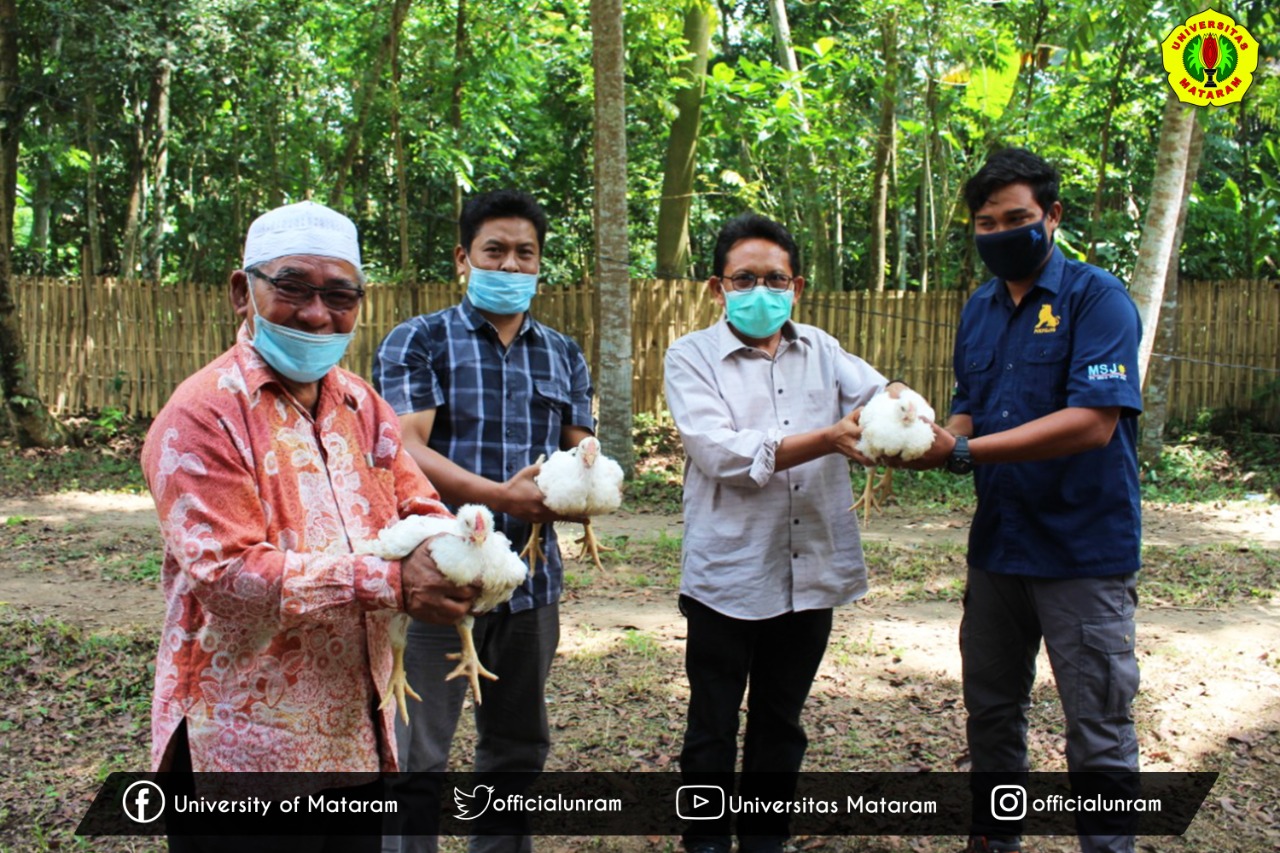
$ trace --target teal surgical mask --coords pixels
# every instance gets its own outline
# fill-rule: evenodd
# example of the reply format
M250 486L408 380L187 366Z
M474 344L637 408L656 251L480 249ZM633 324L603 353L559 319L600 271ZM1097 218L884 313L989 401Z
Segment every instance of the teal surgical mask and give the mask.
M251 344L268 365L290 380L301 383L311 383L323 378L342 358L355 333L315 334L287 327L267 321L258 310L251 282L248 289L254 308L254 334Z
M468 276L467 297L476 308L496 315L512 315L526 312L537 290L538 275L534 274L516 273L477 268L472 265L468 256L467 263L470 271Z
M794 291L774 292L761 285L746 291L725 290L726 310L729 322L741 333L752 339L766 339L778 332L790 316L794 299Z

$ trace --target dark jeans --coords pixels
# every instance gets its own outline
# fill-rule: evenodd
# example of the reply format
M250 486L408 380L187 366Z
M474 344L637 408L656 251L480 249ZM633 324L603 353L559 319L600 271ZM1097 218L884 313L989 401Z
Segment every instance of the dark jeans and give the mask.
M969 569L960 634L968 744L974 773L1015 774L1027 771L1027 717L1040 643L1044 638L1066 720L1066 755L1069 771L1129 771L1138 769L1138 747L1131 707L1140 682L1135 647L1136 578L1133 574L1085 579L1053 579L1006 575ZM1090 836L1080 838L1084 853L1129 853L1135 848L1132 836ZM991 822L984 810L987 798L976 789L974 835L1011 835L1009 823Z
M551 745L544 690L559 640L558 603L515 613L486 614L476 617L473 635L481 662L500 679L496 681L480 679L482 703L474 708L477 736L475 772L541 772ZM445 655L460 651L461 642L455 627L413 622L409 629L405 660L407 677L424 701L408 700L410 722L407 727L396 717L399 768L403 771L444 772L468 687L467 679L444 680L457 664ZM533 849L530 836L471 836L469 847L472 853L527 853ZM436 836L385 836L382 853L434 853L438 848Z
M686 596L680 596L680 609L687 619L686 670L690 688L688 719L680 761L684 784L718 784L728 796L733 793L740 705L747 692L746 728L743 743L741 796L745 798L792 799L808 742L799 718L826 647L832 624L831 609L787 613L764 620L742 620L726 616ZM737 826L742 851L776 849L788 835L786 820L761 823L761 816L741 815ZM692 823L684 836L686 847L703 841L730 849L731 816L728 810L721 819Z

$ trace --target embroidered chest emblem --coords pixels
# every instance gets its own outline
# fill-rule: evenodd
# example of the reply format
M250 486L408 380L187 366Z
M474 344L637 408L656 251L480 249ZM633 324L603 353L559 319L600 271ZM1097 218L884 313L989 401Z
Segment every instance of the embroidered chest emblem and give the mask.
M1054 315L1051 303L1040 306L1037 324L1032 332L1037 333L1050 333L1055 332L1060 323L1060 317Z

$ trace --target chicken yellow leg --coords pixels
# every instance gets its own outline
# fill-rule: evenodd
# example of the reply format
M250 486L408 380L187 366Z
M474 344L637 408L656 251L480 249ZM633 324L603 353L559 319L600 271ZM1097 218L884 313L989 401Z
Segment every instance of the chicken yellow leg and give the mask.
M393 668L384 692L384 697L378 709L383 711L394 700L398 706L400 718L407 725L409 721L406 694L418 701L422 701L422 697L408 684L404 663L404 657L409 621L407 616L396 616L389 630L389 638L393 656Z
M456 627L462 643L462 652L448 654L446 659L459 661L457 667L445 677L446 682L460 676L466 676L470 684L474 700L477 705L482 704L479 677L494 681L498 680L498 676L487 669L480 663L474 642L473 634L474 618L468 614Z
M892 495L892 469L888 468L876 484L875 467L866 467L867 478L866 483L862 496L851 506L849 511L854 512L862 508L864 514L863 521L863 526L868 527L872 508L879 512L883 505Z
M529 539L525 547L518 555L520 559L528 558L529 574L531 578L536 572L536 565L539 558L545 562L546 557L541 545L541 539L542 523L533 523Z
M528 558L529 572L531 578L536 572L536 564L539 559L546 561L546 557L541 545L541 536L542 524L535 522L532 526L529 539L524 548L518 555L521 559ZM535 464L542 465L546 460L546 454L540 454Z
M614 548L600 544L592 529L589 517L584 522L583 527L584 535L580 538L575 540L576 544L583 545L582 550L577 559L581 560L590 554L597 569L603 571L603 567L599 555L601 551L612 552L617 551Z

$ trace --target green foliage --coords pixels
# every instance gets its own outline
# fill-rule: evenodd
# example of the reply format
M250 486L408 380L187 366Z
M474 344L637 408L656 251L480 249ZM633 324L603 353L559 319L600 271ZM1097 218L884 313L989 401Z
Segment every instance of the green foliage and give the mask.
M1145 499L1172 502L1193 502L1237 499L1271 500L1280 495L1280 435L1255 431L1253 424L1239 412L1225 411L1203 412L1194 425L1171 425L1171 434L1178 437L1164 446L1159 463L1143 470Z
M21 496L79 490L94 491L119 491L144 494L146 487L139 460L141 434L137 425L121 423L112 441L89 446L48 450L32 449L20 450L0 445L0 496Z

